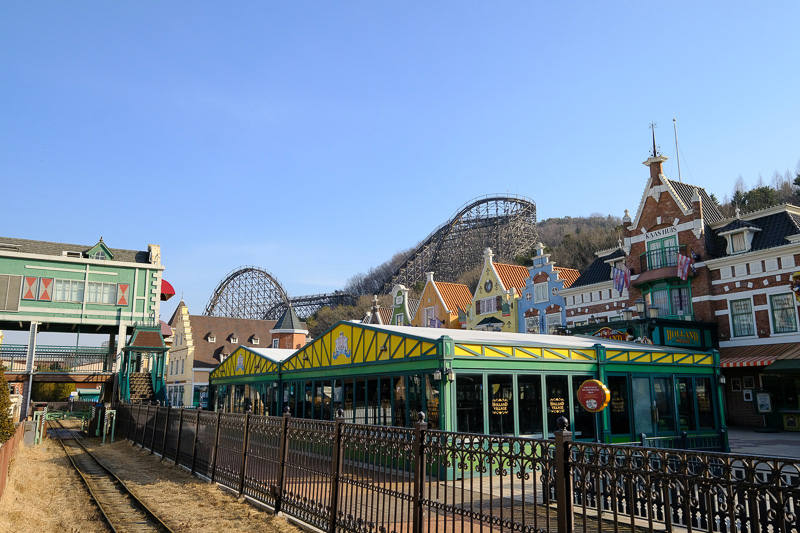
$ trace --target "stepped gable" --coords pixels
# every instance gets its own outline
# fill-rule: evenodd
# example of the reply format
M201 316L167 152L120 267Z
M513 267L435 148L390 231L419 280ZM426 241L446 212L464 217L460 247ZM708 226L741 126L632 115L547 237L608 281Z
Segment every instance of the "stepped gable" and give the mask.
M505 289L510 290L512 286L516 289L517 295L525 288L525 279L529 276L529 272L527 268L523 266L493 262L493 265Z
M611 265L606 261L616 258L624 258L625 254L622 249L618 248L606 255L601 256L594 260L590 265L575 281L571 286L573 288L581 286L585 286L608 281L611 279Z
M447 309L452 313L456 313L460 309L466 309L471 303L472 299L472 295L468 287L463 284L444 282L434 281L436 287Z
M571 287L580 276L580 272L578 270L570 268L553 266L553 270L557 273L558 279L564 281L564 289Z

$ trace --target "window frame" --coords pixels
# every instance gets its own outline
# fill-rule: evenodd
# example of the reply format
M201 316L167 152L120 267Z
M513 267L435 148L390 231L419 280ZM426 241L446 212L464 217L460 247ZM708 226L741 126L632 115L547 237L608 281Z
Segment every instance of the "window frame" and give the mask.
M770 310L770 324L772 329L771 333L779 335L783 334L798 333L798 322L797 307L793 293L768 294ZM787 310L793 318L793 324L794 328L790 330L785 330L779 331L775 313L776 309L773 303L777 297L787 297L789 300L789 306L778 309L781 310Z
M534 296L533 294L534 303L543 303L549 301L549 296L548 292L549 286L549 282L542 282L540 283L535 283L533 289L534 287ZM540 290L542 294L540 298L540 296Z
M84 296L86 303L97 305L117 305L117 294L118 288L116 283L111 283L95 281L88 281L86 285Z
M741 338L754 337L756 334L756 323L752 298L743 298L739 299L733 299L729 300L728 304L731 338ZM746 335L737 334L737 330L735 316L749 316L751 321L749 321L752 332ZM749 307L748 312L734 313L734 304L738 302L747 302Z

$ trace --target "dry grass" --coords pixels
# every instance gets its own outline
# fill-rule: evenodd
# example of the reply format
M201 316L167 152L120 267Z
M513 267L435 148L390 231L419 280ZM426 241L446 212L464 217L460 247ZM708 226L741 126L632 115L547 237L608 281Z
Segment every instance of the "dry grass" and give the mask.
M169 460L161 461L159 457L132 445L129 441L119 441L101 446L97 439L85 439L84 444L119 477L138 498L145 502L152 511L164 520L172 530L184 532L217 531L233 532L270 531L286 533L296 533L300 530L290 525L281 517L276 517L258 509L213 485L192 476L182 468L174 466Z
M9 481L0 503L0 532L103 532L108 531L81 480L72 467L59 444L50 440L44 440L42 444L35 447L19 446L12 461L9 474Z

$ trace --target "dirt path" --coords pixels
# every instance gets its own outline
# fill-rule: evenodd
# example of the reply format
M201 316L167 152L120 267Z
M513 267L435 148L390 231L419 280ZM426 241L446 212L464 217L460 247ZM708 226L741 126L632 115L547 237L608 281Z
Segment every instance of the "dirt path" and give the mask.
M101 446L97 439L84 439L84 444L120 478L136 496L142 500L176 532L222 531L229 532L265 531L283 533L297 533L301 531L280 518L260 510L216 486L194 477L183 469L131 445L129 441L121 441ZM0 532L107 532L100 516L57 442L47 439L35 447L20 446L12 464L9 483L0 503Z

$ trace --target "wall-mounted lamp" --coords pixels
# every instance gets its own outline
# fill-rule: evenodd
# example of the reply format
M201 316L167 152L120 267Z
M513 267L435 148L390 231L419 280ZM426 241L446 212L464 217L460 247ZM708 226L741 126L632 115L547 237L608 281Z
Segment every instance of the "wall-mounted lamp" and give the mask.
M653 319L658 318L659 311L659 307L654 305L652 305L647 307L648 313L648 317Z
M446 368L445 371L445 375L448 381L452 382L455 381L455 374L452 368Z
M442 376L441 373L441 371L437 370L433 372L433 380L438 381L440 381Z
M633 313L634 313L633 309L630 308L626 308L621 311L623 319L623 320L627 321L631 321L633 318Z
M719 383L723 385L726 384L726 378L725 376L720 374L718 380Z
M636 310L639 314L641 316L643 316L645 311L645 304L644 300L640 299L635 302Z

